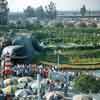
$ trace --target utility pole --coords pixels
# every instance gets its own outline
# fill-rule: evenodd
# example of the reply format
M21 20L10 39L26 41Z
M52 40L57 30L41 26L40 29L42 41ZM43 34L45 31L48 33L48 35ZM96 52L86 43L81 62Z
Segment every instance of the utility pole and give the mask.
M57 56L57 66L59 69L60 65L60 58L61 50L55 50L54 52Z

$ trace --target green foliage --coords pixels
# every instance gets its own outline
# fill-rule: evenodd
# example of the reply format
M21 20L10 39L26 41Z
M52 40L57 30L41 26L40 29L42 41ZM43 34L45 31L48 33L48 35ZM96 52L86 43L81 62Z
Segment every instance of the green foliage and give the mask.
M63 28L65 26L61 23L57 23L56 22L55 27L59 28Z
M36 9L30 6L27 7L24 11L24 15L27 17L36 17L40 20L46 18L46 19L50 19L51 20L56 18L56 6L55 5L51 0L50 4L48 4L45 8L44 10L42 6L37 7Z
M56 13L57 13L56 11L56 7L54 3L54 2L51 1L49 5L45 7L46 9L46 14L49 19L51 19L51 20L56 18Z
M98 93L100 89L100 80L96 80L96 78L92 76L88 75L80 75L75 81L74 88L80 92L87 93L89 93L91 91L93 93Z
M35 15L35 13L34 8L33 8L30 6L28 6L24 11L25 16L28 17L34 17Z
M9 29L8 25L0 25L0 31L5 32L7 32Z
M9 29L10 28L12 29L16 27L14 23L10 23L9 25Z
M91 27L86 28L88 27L83 28L85 27L77 27L79 28L71 27L63 27L63 24L61 23L56 24L54 27L45 27L42 25L41 24L38 20L37 22L32 24L28 23L25 24L27 25L22 25L22 24L18 22L19 25L9 24L10 25L3 27L5 26L0 26L1 34L3 30L5 32L10 30L12 29L16 30L17 29L21 29L30 31L34 33L34 35L35 35L40 39L44 40L44 42L47 41L51 43L52 44L57 44L59 42L64 43L66 45L68 43L75 43L81 45L85 45L87 46L89 44L93 45L95 47L100 45L99 42L100 44L100 30L99 28Z
M41 22L38 21L32 24L28 23L26 23L25 28L26 29L30 31L31 30L35 30L33 31L38 30L39 30L44 27L39 23Z
M38 6L40 7L36 8L35 14L37 18L41 20L42 18L42 21L45 17L46 19L46 14L42 6Z

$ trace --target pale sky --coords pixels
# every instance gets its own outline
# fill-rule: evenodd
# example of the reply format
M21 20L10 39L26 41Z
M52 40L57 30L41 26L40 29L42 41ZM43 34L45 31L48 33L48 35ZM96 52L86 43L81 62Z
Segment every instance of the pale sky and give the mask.
M43 6L47 5L50 1L53 1L55 3L58 10L78 10L83 6L81 5L85 4L87 9L94 10L100 10L100 0L8 0L8 5L9 3L8 7L9 7L11 12L14 11L12 12L19 11L17 12L22 11L23 11L23 8L24 10L27 6L31 6L35 8L41 5Z

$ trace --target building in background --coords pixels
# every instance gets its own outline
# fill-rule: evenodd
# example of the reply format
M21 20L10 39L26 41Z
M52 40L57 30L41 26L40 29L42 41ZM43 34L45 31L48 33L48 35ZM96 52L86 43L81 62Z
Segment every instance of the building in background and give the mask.
M0 0L0 25L6 25L8 21L8 12L9 10L7 6L8 4L7 0Z

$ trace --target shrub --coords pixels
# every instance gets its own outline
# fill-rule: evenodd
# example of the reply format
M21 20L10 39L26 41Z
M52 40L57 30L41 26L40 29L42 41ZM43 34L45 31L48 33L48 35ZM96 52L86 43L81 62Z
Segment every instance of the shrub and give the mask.
M85 22L81 22L76 25L79 27L83 27L83 28L87 27L87 24Z
M62 28L65 26L61 23L57 23L56 22L55 27Z
M87 25L90 27L96 28L97 26L98 25L94 22L90 23Z
M69 26L71 28L72 27L73 28L74 27L74 23L65 23L65 27L66 25L69 29Z
M80 92L87 93L89 93L91 91L93 93L98 93L100 89L100 80L96 80L96 78L92 76L88 75L81 75L76 79L75 80L74 88Z

